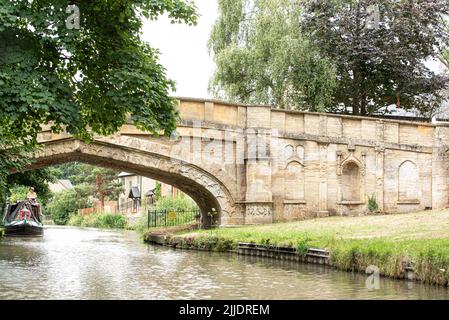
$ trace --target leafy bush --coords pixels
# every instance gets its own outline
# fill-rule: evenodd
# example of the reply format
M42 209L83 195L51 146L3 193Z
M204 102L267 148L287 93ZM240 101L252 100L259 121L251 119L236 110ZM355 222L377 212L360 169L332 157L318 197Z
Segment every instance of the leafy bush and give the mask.
M130 225L128 225L128 229L134 230L140 233L144 233L147 229L148 221L148 213L146 212L142 212L142 213L138 220L134 223Z
M78 214L73 214L75 215L71 215L69 221L68 220L67 224L72 226L76 226L80 227L83 223L84 219L84 217Z
M47 207L47 213L50 214L55 224L60 225L65 225L69 220L70 216L77 214L78 209L84 208L91 204L86 202L86 199L81 192L78 192L78 189L71 189L62 191L55 194L52 200Z
M178 197L174 198L166 197L167 198L163 198L159 199L152 210L159 211L165 211L163 210L170 211L180 212L183 211L191 211L198 210L198 208L196 204L191 198L187 197Z
M15 203L18 201L22 201L26 199L29 189L28 187L24 186L16 186L11 189L10 201L11 203Z
M200 237L188 239L184 238L179 239L181 242L181 246L188 246L186 247L192 246L199 249L212 251L225 252L237 248L238 244L233 240L221 237L213 236Z
M67 223L70 225L80 227L86 227L106 229L125 229L127 226L127 221L126 217L120 214L104 213L94 213L94 214L82 216L80 215L72 215Z
M379 208L376 197L373 195L374 196L369 197L368 204L368 208L370 212L374 213L378 212Z
M310 247L310 243L311 239L306 236L305 238L298 241L296 246L296 250L298 254L302 257L304 257L308 254Z

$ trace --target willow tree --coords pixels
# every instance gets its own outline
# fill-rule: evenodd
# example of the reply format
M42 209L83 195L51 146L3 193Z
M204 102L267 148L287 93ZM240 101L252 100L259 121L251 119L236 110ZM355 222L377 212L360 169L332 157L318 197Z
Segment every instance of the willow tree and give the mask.
M209 47L216 64L216 70L210 84L210 89L216 97L246 103L271 104L281 108L321 111L325 110L330 105L336 77L335 70L330 61L322 56L314 46L304 37L299 28L301 9L300 0L218 0L219 16L210 35Z
M441 58L442 51L449 41L445 18L449 13L449 0L303 0L304 13L301 22L302 29L325 56L332 60L337 67L338 85L334 93L334 104L340 106L342 110L356 114L371 115L393 105L406 110L413 110L429 116L439 107L443 98L442 94L448 83L447 77L436 74L427 67L426 60Z
M449 50L445 50L442 55L442 61L449 70Z
M131 117L137 127L153 132L169 134L176 126L176 113L173 100L168 95L174 84L166 76L165 70L158 62L158 52L140 39L143 17L155 19L162 14L167 14L175 22L195 24L197 20L196 8L192 3L182 0L122 0L118 1L100 0L0 0L0 185L11 167L20 168L27 153L35 147L37 134L43 124L51 124L54 132L65 129L71 134L87 140L95 134L106 135L114 133Z

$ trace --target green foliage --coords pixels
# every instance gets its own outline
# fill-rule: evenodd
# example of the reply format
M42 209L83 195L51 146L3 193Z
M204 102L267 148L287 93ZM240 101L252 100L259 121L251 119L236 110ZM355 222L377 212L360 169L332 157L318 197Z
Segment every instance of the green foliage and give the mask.
M270 104L283 108L316 111L322 111L330 105L333 91L336 80L336 71L330 60L322 56L317 49L300 31L299 26L302 10L299 1L283 0L219 0L219 17L214 26L209 41L209 48L213 53L217 68L212 80L210 88L217 97L245 103Z
M88 178L88 182L93 183L95 177L95 192L97 197L101 200L105 199L113 201L118 200L119 196L124 190L123 186L117 178L118 173L114 170L103 168L96 167L92 170L92 174Z
M310 247L310 243L311 239L310 238L306 236L306 237L298 241L296 245L296 250L298 254L302 257L305 257L309 251Z
M10 201L11 203L15 203L18 201L22 201L26 199L29 189L28 187L22 186L16 186L10 190L11 194L10 195Z
M87 165L80 163L74 162L70 162L72 163L67 163L55 166L52 168L54 171L57 179L66 180L70 180L73 185L77 185L82 183L85 179L85 177L91 173L87 170Z
M155 199L157 202L157 200L162 198L162 184L158 181L157 180L154 193L155 195Z
M6 202L10 185L8 182L8 177L12 171L16 171L20 170L31 162L29 155L29 152L34 149L34 144L30 142L25 143L17 141L17 138L10 133L7 128L4 127L0 118L0 202Z
M249 226L233 228L223 228L211 230L181 231L171 238L171 245L179 244L183 247L196 248L206 250L220 250L227 251L235 249L239 242L252 243L271 246L290 246L296 249L299 255L304 256L311 247L326 249L330 252L330 265L342 270L364 272L370 266L378 266L381 275L397 278L404 278L406 274L405 266L413 266L416 279L427 283L438 284L446 286L449 284L449 238L442 234L441 238L435 237L436 226L442 223L429 219L424 225L422 219L416 219L417 215L423 217L429 213L425 212L420 214L406 215L396 215L402 222L401 239L394 231L391 235L383 231L380 235L375 235L372 229L367 228L367 221L359 217L337 219L352 227L343 230L358 230L363 233L349 234L335 227L336 219L332 218L259 226ZM365 217L374 224L376 229L391 229L391 216L385 217ZM303 224L307 225L307 232L297 231L294 227ZM447 213L442 212L442 218L447 217Z
M64 129L78 137L89 140L93 134L108 135L114 133L128 120L132 120L137 127L159 134L170 134L176 126L177 116L173 99L168 96L175 84L167 79L165 70L158 62L159 52L140 39L143 17L154 19L165 13L175 22L184 22L190 25L196 24L197 16L195 5L183 0L84 1L48 0L44 1L32 0L0 0L0 190L3 194L6 184L6 177L11 169L21 169L30 159L24 156L35 149L37 135L43 124L51 124L53 132L58 132ZM69 29L66 25L69 15L65 12L70 3L76 3L80 11L80 29Z
M175 198L167 197L165 198L160 198L156 203L153 209L151 210L161 211L165 211L169 212L174 211L174 212L198 210L198 208L196 204L193 200L188 197L177 197Z
M90 165L81 163L74 162L58 166L54 169L57 175L58 179L67 179L77 186L82 186L86 196L91 196L96 197L101 200L108 200L113 201L118 200L119 195L123 192L123 187L117 178L118 172L114 170Z
M45 169L40 169L16 173L8 176L7 180L9 188L17 186L22 186L27 188L34 187L38 197L39 202L45 204L51 199L52 195L51 191L49 188L48 184L57 180L54 170L51 168L43 168Z
M77 214L78 209L86 208L91 204L88 198L85 197L85 189L76 187L75 189L62 191L55 194L51 202L48 204L47 209L48 214L50 214L55 224L60 225L64 225L68 222L71 215Z
M87 227L105 229L125 229L127 226L127 221L126 217L120 214L104 213L94 213L94 214L82 216L80 215L72 215L68 221L68 225L80 227Z
M193 215L193 211L199 210L197 205L191 198L184 196L173 198L168 197L164 198L159 198L154 207L148 210L157 212L160 216L154 222L154 216L152 215L148 216L148 212L143 212L141 217L139 219L131 228L141 233L145 232L148 228L148 219L150 219L150 228L152 229L159 228L163 226L165 227L165 218L161 218L166 215L164 213L176 212L176 217L172 219L168 215L166 227L172 227L184 225L190 225L195 223L195 216Z
M217 68L210 87L216 96L247 103L273 104L278 107L316 111L344 112L365 115L391 111L387 107L396 106L429 118L439 107L444 97L443 90L449 82L447 77L435 74L426 66L425 61L444 56L448 60L448 53L441 53L449 44L449 34L447 30L448 0L412 1L376 0L219 0L219 17L212 30L209 46L214 55ZM379 9L380 24L373 27L369 23L373 15L372 7L377 5Z
M440 105L443 98L441 91L448 84L448 78L434 73L425 64L426 60L437 58L441 55L442 48L449 43L449 33L444 32L445 22L443 16L449 13L449 0L412 1L380 0L303 0L304 11L301 27L321 53L332 61L337 68L338 84L333 94L333 104L341 111L351 112L355 114L371 115L377 112L387 112L387 107L393 105L403 109L416 111L429 118ZM379 23L375 24L375 9L375 5L379 10Z
M379 211L379 205L378 205L376 197L374 195L370 197L369 196L368 203L368 208L370 212L375 213Z
M443 60L447 68L449 68L449 49L446 49L443 53L442 58L443 56Z
M220 237L212 236L205 236L207 237L183 238L179 239L175 238L174 241L181 241L181 247L194 247L198 249L212 251L223 252L235 249L238 245L235 241L228 239Z

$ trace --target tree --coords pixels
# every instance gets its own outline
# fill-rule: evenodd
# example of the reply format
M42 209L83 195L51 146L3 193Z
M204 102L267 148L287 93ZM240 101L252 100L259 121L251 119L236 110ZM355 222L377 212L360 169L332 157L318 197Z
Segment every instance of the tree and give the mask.
M45 169L40 169L28 171L21 173L16 173L8 176L7 180L9 188L21 186L25 187L29 190L29 187L34 187L37 194L40 202L45 203L51 199L52 195L51 191L49 187L49 183L57 181L56 176L51 168L43 168ZM26 198L24 197L22 200Z
M210 83L210 90L218 97L245 103L270 104L284 108L317 111L322 111L331 103L332 93L335 86L336 74L331 61L323 57L314 46L299 30L300 16L301 11L300 0L219 0L219 16L213 28L209 42L209 49L213 54L217 69Z
M88 181L88 177L92 174L92 172L96 167L87 164L76 162L70 162L72 163L67 163L56 166L54 169L57 174L58 179L70 180L73 185L78 185L86 183L92 181Z
M107 198L111 200L117 200L119 196L123 191L123 187L117 178L117 172L109 169L101 168L97 168L93 170L91 177L95 177L95 192L100 201L101 205L101 210L104 210L105 199Z
M445 67L449 69L449 50L445 50L442 55L443 61L442 59L443 63L447 66Z
M445 44L449 41L448 33L444 32L445 24L444 16L449 14L449 0L303 0L304 11L301 23L302 30L308 34L312 42L337 66L338 84L333 96L335 105L341 110L355 114L370 115L393 105L406 110L417 110L422 114L429 116L440 104L442 99L441 92L449 81L446 76L437 75L426 67L425 61L440 56Z
M12 188L11 187L11 192L10 199L11 203L14 203L18 201L21 201L25 199L30 189L25 186L16 186Z
M160 199L162 199L162 186L161 182L157 181L156 182L154 193L154 199L156 202Z
M25 144L17 143L13 137L7 138L7 135L2 136L2 132L5 132L4 127L0 126L0 203L5 203L7 199L7 194L10 187L7 180L12 170L20 170L24 166L30 163L27 153L32 150L32 146L29 144Z
M55 224L60 225L65 225L71 217L69 216L76 214L78 210L86 207L86 199L82 191L76 187L75 189L65 190L55 194L53 200L48 204L47 211L51 216Z
M83 187L86 197L97 197L101 204L103 209L105 200L117 200L119 196L123 191L123 188L117 177L118 173L117 171L105 168L97 167L90 165L76 162L74 163L59 165L55 170L58 174L58 179L68 179L78 187Z
M98 0L94 1L60 0L0 0L0 149L7 150L6 154L0 153L0 181L4 182L4 173L22 166L18 163L13 163L17 153L30 152L36 145L36 138L42 124L51 124L53 131L58 132L64 129L78 137L88 140L95 134L106 135L114 133L130 118L137 127L156 133L169 134L176 127L177 114L174 107L173 99L168 96L175 83L167 79L164 68L158 63L158 52L140 39L143 17L154 19L166 12L173 22L197 23L196 6L184 0L130 0L118 1Z

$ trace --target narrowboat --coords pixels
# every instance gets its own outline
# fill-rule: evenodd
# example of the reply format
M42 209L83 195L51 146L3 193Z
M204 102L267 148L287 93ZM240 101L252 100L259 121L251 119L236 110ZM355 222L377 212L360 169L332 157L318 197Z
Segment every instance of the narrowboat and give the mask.
M4 234L7 238L9 236L11 237L15 236L19 237L38 236L43 236L44 230L41 218L40 205L34 201L26 200L24 201L20 201L14 204L9 204L6 209L6 212L4 216Z

